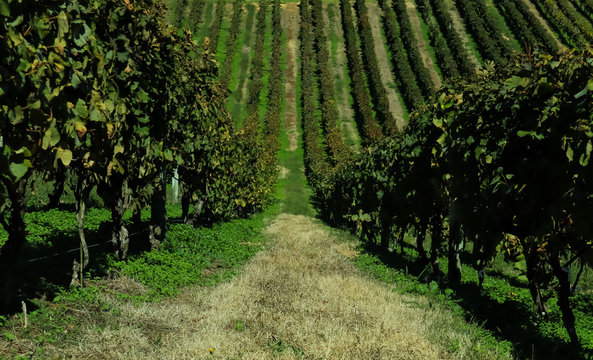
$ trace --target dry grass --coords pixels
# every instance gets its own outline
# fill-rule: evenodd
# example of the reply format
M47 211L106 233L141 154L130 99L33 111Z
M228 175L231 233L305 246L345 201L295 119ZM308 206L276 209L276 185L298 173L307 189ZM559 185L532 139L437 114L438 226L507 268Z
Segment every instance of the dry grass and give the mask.
M178 297L161 302L136 305L103 295L120 312L98 331L97 324L90 320L76 344L67 345L58 351L51 348L61 357L101 359L128 359L133 358L156 359L277 359L305 358L316 359L436 359L469 358L465 350L474 344L469 334L451 333L449 324L455 320L452 315L423 308L423 298L395 294L386 287L361 274L346 257L354 255L350 244L338 241L332 232L309 217L282 214L268 227L267 232L271 239L269 248L259 253L233 281L213 288L187 288ZM454 340L462 346L454 355L443 344ZM120 280L112 287L139 290L127 280Z

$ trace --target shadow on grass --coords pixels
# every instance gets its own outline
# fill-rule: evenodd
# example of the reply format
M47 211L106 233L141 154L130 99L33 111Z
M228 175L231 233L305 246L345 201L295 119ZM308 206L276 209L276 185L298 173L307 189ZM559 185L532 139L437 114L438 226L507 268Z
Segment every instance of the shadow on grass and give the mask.
M53 299L60 290L69 286L71 281L73 262L80 259L80 242L77 231L56 231L45 238L44 244L26 244L20 256L15 273L14 284L17 284L14 295L11 302L11 306L0 315L10 315L21 311L21 301L26 302L29 311L35 310L36 306L30 299ZM85 271L85 278L107 275L112 251L107 232L103 227L93 231L87 230L85 232L89 253L90 262ZM128 257L132 257L145 251L149 250L148 233L148 223L136 224L126 224L130 237Z
M537 321L531 305L518 300L508 299L502 303L494 299L484 290L479 288L478 283L469 281L455 287L452 301L461 307L465 319L479 324L484 328L488 330L499 340L506 340L512 343L515 354L519 359L542 359L546 360L567 359L593 359L593 352L575 350L571 345L556 338L549 337L542 335L537 326ZM385 265L390 268L406 274L411 284L415 281L426 284L432 282L435 278L427 265L407 254L383 252L374 244L363 244L363 252L376 257ZM405 252L411 253L417 250L407 243ZM450 285L442 281L438 287L443 291Z

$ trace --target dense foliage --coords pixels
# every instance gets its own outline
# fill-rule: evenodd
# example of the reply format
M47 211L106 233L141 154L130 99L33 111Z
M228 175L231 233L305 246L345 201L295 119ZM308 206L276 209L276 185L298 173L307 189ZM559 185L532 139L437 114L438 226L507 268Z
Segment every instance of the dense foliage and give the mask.
M382 249L387 250L393 234L401 234L410 228L422 237L427 227L431 228L430 260L435 278L439 278L438 258L445 247L448 255L448 279L451 284L459 283L461 276L460 253L466 241L473 244L472 263L480 272L502 245L524 258L529 290L540 316L546 316L546 298L543 294L551 287L555 287L557 301L568 336L574 345L579 343L569 298L579 278L570 279L567 269L576 262L590 263L593 253L591 219L593 195L590 158L592 148L593 81L591 77L593 60L589 52L573 53L558 56L536 55L519 58L512 65L498 71L492 68L484 69L475 83L459 82L445 86L439 93L438 101L415 112L403 134L387 139L367 149L352 166L327 178L321 206L321 211L329 221L358 231L371 242L380 237ZM420 240L417 249L421 260L426 261L425 251Z
M258 158L262 150L239 137L224 106L226 91L217 85L217 65L208 51L199 51L188 31L179 36L162 22L163 6L154 1L120 2L107 0L91 5L73 1L44 3L8 1L1 5L0 46L3 55L0 61L0 145L3 151L0 160L0 206L3 215L0 220L9 235L0 253L2 284L7 284L21 248L27 242L23 219L26 210L25 195L31 173L55 174L56 168L70 168L78 178L75 189L81 247L84 253L80 270L89 262L84 235L84 219L87 199L91 188L96 185L112 215L112 238L114 250L119 257L125 257L129 239L121 217L129 207L139 208L150 199L151 191L163 186L162 179L173 166L179 166L180 176L197 207L196 214L210 221L251 213L266 204L270 195L268 180L259 169L247 165L247 159ZM10 290L1 293L10 297Z

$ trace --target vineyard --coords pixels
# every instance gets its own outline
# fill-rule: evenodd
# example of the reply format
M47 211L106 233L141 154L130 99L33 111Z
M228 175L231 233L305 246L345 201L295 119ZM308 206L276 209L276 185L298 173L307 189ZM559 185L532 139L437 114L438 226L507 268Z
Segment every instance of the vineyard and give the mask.
M267 218L289 214L313 217L358 239L357 254L352 261L363 273L408 296L419 296L476 328L479 339L468 345L446 338L446 358L593 359L593 163L593 0L299 0L123 0L69 1L0 0L0 358L49 356L44 347L67 339L66 330L77 326L76 309L96 307L98 312L116 313L106 294L135 305L159 302L178 295L187 285L211 286L230 281L265 245ZM272 337L266 345L276 354L291 350L295 356L319 358L303 345L288 345ZM144 290L123 291L108 282L115 278L133 279ZM27 315L37 327L27 330Z

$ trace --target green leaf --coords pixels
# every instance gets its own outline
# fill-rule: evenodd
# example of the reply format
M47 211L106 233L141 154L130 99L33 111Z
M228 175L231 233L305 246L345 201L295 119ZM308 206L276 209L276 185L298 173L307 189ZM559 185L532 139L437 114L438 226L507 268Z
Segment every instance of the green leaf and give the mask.
M88 108L84 100L80 99L78 99L77 103L74 109L75 110L75 114L82 118L86 118L90 115L89 114Z
M10 120L11 124L15 125L19 123L24 119L23 108L20 106L16 106L8 112L8 116Z
M31 102L28 106L29 109L33 109L36 110L40 109L41 105L41 101L39 100L37 100L32 103Z
M77 88L81 81L77 74L75 73L73 73L71 80L71 85L75 88Z
M78 25L73 28L73 38L75 45L79 47L83 47L87 42L90 38L91 34L91 30L86 23L82 24L83 25L77 24Z
M94 109L90 112L90 116L89 117L90 121L104 121L105 119L105 118L98 109Z
M57 18L58 26L58 33L60 38L62 38L69 30L69 26L67 17L66 12L62 11L58 14Z
M574 153L571 147L569 145L566 151L566 155L570 163L573 159Z
M10 164L10 171L11 173L15 178L17 180L21 179L26 173L27 172L29 167L27 163L23 163L17 164L18 163L14 163Z
M123 146L118 144L119 145L115 145L114 150L114 156L119 153L123 153L124 152L124 148Z
M508 89L513 89L519 87L525 87L529 84L530 80L529 78L524 78L516 76L514 76L511 78L506 80L505 83L505 87Z
M580 158L579 159L579 164L584 167L588 165L590 158L590 156L589 155L581 154Z
M6 1L7 0L0 0L0 15L7 17L10 16L10 9Z
M56 145L60 140L60 135L58 131L55 127L53 123L48 130L47 129L42 140L42 149L45 150Z

